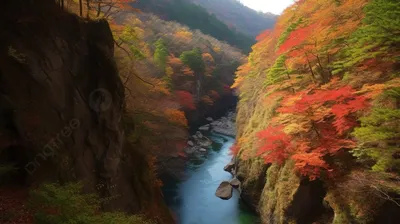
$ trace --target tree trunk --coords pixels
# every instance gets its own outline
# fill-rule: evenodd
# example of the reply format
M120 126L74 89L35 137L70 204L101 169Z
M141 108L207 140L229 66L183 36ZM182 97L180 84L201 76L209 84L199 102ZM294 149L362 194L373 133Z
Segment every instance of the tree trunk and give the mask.
M82 0L79 0L80 16L82 17L83 13L83 9Z
M97 17L99 17L101 12L101 4L99 0L98 4L97 13Z
M318 55L316 55L316 56L318 63L319 68L320 66L321 72L321 76L323 80L323 83L325 83L329 82L330 78L331 77L326 77L325 75L325 71L321 63L320 59Z
M90 18L89 11L90 13L90 0L86 0L87 13L86 17L89 18Z
M307 61L312 77L312 78L315 83L315 75L312 69L312 67L308 58L307 52L306 54Z

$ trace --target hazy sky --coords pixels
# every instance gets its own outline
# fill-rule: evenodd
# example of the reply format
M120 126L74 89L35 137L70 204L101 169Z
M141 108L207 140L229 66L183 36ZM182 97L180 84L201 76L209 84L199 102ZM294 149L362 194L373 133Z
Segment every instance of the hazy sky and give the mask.
M275 14L279 14L288 6L290 5L295 1L291 0L240 0L243 4L258 11L267 12L271 12Z

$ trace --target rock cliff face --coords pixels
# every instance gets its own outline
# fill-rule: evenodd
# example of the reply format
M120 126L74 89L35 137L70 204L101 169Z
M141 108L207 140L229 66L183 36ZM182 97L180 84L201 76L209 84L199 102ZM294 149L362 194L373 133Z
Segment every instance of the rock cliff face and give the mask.
M381 196L377 197L377 193L370 190L371 186L368 177L363 176L361 172L354 171L344 178L339 183L333 184L318 179L311 181L307 178L301 177L294 171L294 163L289 161L281 165L273 164L274 165L266 164L261 160L255 159L245 160L237 159L235 166L236 166L238 179L243 183L241 186L241 198L255 210L261 217L262 223L268 224L285 223L312 224L310 223L331 223L335 224L348 223L396 223L399 217L399 206L391 200L386 201ZM362 222L356 219L362 216L358 213L360 206L366 206L372 199L375 203L376 209L370 211L369 215L373 221ZM354 188L355 183L359 184L363 184L362 188ZM397 199L396 193L390 196ZM357 196L360 191L363 194Z
M101 197L109 199L103 205L104 210L120 210L130 212L147 211L151 207L163 223L170 223L171 219L162 199L159 188L154 185L154 180L149 173L149 166L145 158L145 153L130 146L125 139L123 123L124 91L113 56L114 46L112 34L106 21L86 21L63 11L55 5L53 1L45 0L38 1L12 0L6 2L9 7L0 17L1 32L0 41L0 162L16 164L19 170L20 180L28 185L39 183L43 181L83 181L86 191L99 193Z

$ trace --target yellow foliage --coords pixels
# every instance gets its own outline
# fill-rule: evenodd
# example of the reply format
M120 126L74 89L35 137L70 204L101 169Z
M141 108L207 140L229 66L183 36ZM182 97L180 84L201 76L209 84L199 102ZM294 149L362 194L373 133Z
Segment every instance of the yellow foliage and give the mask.
M165 72L167 76L171 76L175 73L174 72L172 67L168 65L167 67L166 65Z
M181 30L177 32L176 31L175 36L176 38L183 41L187 43L191 41L193 36L193 34L189 31L185 30Z
M206 95L207 96L203 96L201 99L202 102L208 105L213 105L214 103L212 99L208 96Z
M216 53L220 53L221 52L221 48L217 47L214 47L213 49Z

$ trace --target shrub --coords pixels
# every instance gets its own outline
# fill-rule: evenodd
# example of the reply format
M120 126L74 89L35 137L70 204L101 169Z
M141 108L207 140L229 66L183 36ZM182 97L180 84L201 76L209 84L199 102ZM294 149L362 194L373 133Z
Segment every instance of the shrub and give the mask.
M95 194L85 194L81 193L82 185L78 183L70 183L65 185L53 184L43 184L37 189L30 191L30 205L34 213L34 222L41 224L111 224L152 224L152 221L147 221L139 215L131 216L118 212L100 212L100 200Z

